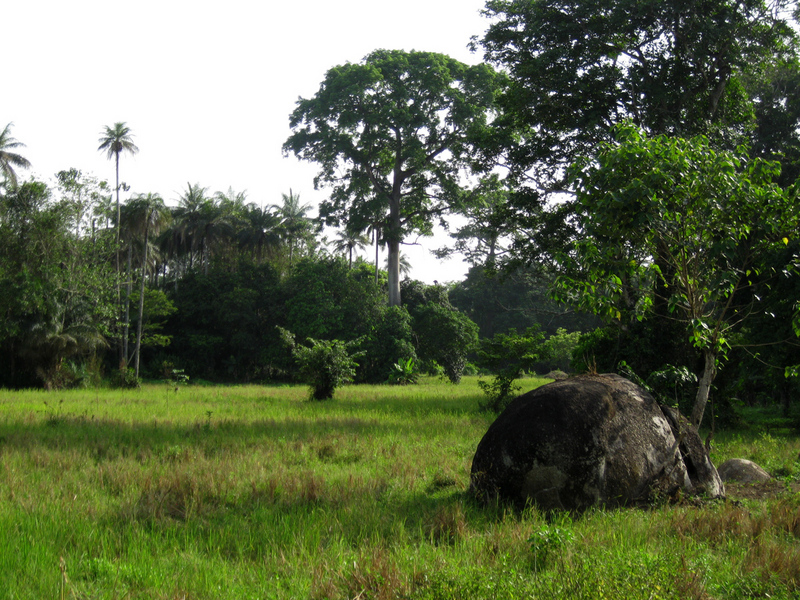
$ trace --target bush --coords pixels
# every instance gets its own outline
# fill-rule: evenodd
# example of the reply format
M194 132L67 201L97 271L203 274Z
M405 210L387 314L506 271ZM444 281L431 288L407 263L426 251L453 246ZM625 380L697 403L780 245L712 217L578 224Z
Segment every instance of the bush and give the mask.
M525 371L547 356L543 335L536 326L527 329L523 335L518 335L513 328L506 334L496 334L490 339L482 340L479 347L477 365L495 374L494 378L491 382L479 381L479 385L487 397L487 402L480 405L481 409L499 413L507 406L520 388L514 383Z
M289 348L295 360L299 366L299 378L310 386L311 400L324 400L332 398L336 388L346 383L352 382L355 376L357 364L355 359L364 353L358 353L350 354L350 347L359 341L345 343L338 340L315 340L308 337L309 346L297 344L294 335L285 329L278 328L283 341Z

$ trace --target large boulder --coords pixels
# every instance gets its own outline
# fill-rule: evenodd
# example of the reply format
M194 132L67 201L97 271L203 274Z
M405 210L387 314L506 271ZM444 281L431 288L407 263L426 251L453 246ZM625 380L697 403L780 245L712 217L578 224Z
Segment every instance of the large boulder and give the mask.
M521 507L532 502L542 508L580 510L594 505L613 506L645 502L657 495L672 495L681 490L690 495L705 494L712 497L724 496L724 487L695 430L673 409L659 406L648 392L621 376L606 374L579 376L545 385L515 399L490 427L478 446L471 469L471 490L482 502L507 501Z

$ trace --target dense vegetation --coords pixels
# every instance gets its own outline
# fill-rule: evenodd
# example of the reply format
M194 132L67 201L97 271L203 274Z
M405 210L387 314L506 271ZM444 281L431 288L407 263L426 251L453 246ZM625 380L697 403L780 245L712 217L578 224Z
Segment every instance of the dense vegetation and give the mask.
M316 219L291 189L277 205L254 202L232 189L214 192L190 182L177 199L149 193L126 198L120 176L126 157L140 151L126 123L103 128L97 149L114 162L114 186L72 169L59 172L52 183L20 179L16 171L30 167L8 124L0 134L0 315L0 357L8 367L0 373L0 386L60 388L96 384L137 385L141 378L185 377L232 382L315 380L304 362L313 348L320 365L347 365L345 381L411 383L422 373L442 374L455 383L478 365L506 378L493 384L505 397L523 371L573 368L623 371L659 391L659 381L677 377L696 390L670 394L700 423L710 398L719 416L732 415L732 400L781 402L788 413L797 382L798 158L800 154L800 99L796 3L755 0L663 3L617 0L611 3L491 0L486 5L489 29L472 43L486 61L472 67L437 53L376 50L359 62L332 67L313 96L299 99L283 150L320 167L314 184L331 190ZM411 234L427 234L454 215L461 217L450 249L465 253L473 268L464 282L430 285L402 279L401 245ZM352 255L374 243L375 264ZM380 248L388 249L387 270L380 269Z

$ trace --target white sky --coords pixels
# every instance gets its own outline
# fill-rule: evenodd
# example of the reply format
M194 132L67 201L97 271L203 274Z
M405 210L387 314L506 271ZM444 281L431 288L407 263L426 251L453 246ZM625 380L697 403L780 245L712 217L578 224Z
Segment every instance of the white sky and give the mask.
M6 3L2 11L6 63L0 107L0 127L13 121L12 135L27 146L19 151L33 164L30 172L17 172L21 180L32 175L49 181L57 171L73 167L114 183L114 166L97 149L102 128L122 120L130 127L140 154L121 157L120 178L131 186L131 193L157 192L171 205L191 181L211 191L247 190L249 202L277 205L290 188L306 203L316 204L327 192L312 189L316 165L281 156L281 146L289 135L288 118L299 96L312 97L329 68L347 62L357 62L377 48L442 52L472 65L481 59L466 48L471 36L483 34L489 22L479 14L486 0L357 0L284 2L179 0L24 0ZM442 264L428 252L446 242L447 237L439 236L421 240L423 246L403 248L414 268L412 276L429 282L461 280L468 266L457 259Z

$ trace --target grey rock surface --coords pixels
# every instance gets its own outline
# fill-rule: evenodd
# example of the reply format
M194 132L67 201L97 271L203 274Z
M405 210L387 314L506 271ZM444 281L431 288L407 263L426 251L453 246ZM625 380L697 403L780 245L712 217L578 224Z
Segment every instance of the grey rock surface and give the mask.
M680 490L692 495L724 496L724 486L694 429L672 409L659 406L648 392L621 376L607 374L579 376L545 385L515 399L491 426L479 444L472 465L470 490L480 500L486 502L501 500L522 507L531 502L545 509L581 510L595 505L614 506L645 502L660 494L672 495Z

